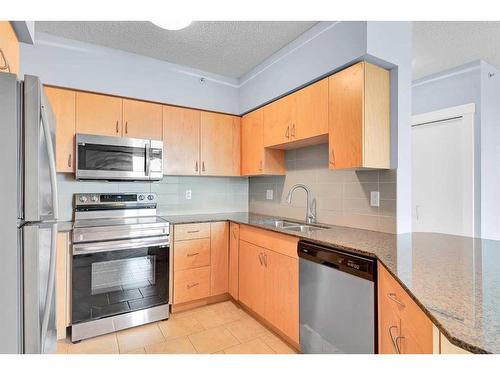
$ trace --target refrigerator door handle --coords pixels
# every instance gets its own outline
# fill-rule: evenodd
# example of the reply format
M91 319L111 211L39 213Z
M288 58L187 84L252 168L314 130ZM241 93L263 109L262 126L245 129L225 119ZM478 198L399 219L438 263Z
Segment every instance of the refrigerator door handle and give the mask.
M47 292L45 298L43 313L42 317L41 332L41 353L45 353L45 346L49 322L50 314L51 310L52 300L54 296L55 282L56 252L57 240L57 235L58 231L57 227L57 223L53 223L51 230L51 239L49 261L49 268L47 284Z
M51 183L52 199L53 219L57 221L58 219L58 203L57 196L58 198L57 186L56 169L54 147L51 136L47 113L46 112L46 97L43 93L43 89L41 88L42 92L41 99L41 116L44 135L46 143L49 162L50 180Z

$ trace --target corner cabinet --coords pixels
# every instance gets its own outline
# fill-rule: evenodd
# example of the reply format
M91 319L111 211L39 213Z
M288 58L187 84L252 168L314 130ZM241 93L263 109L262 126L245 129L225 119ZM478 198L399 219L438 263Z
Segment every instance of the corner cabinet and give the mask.
M360 62L329 77L329 169L359 168L390 168L390 78L387 70L366 62Z
M248 114L242 117L241 124L241 176L266 175L285 175L285 159L283 150L270 149L264 147L264 109L259 109Z

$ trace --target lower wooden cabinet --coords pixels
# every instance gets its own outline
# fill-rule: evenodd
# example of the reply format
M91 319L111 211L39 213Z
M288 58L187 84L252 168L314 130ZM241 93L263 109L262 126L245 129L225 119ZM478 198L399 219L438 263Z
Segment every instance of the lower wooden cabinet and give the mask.
M298 299L299 299L297 243L297 238L251 227L241 226L240 231L239 262L239 300L245 305L267 321L278 330L298 345L299 339Z
M215 222L213 223L202 223L175 225L174 230L173 261L173 303L176 305L214 296L222 295L228 292L229 284L229 224L225 222Z
M383 266L379 264L378 269L378 308L379 330L379 353L384 354L433 354L433 326L431 321L399 284L389 273Z
M229 241L229 293L233 299L238 300L239 298L239 224L231 222L229 225L230 236Z

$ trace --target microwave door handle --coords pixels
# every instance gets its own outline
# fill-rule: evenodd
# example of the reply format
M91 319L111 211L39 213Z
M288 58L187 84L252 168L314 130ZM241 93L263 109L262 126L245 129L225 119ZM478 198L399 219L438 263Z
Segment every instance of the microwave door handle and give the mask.
M49 162L49 168L50 178L52 197L52 203L53 219L57 221L58 219L58 198L56 170L55 157L54 149L52 140L48 118L46 111L46 99L42 89L41 102L41 117L43 129L48 156Z
M150 156L151 151L150 144L148 143L146 143L145 148L145 174L148 178L150 174L150 160L151 154Z

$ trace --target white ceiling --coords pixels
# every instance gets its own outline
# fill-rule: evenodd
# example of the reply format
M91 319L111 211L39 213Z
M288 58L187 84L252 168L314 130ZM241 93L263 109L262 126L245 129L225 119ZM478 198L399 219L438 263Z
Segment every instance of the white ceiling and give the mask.
M317 22L275 21L260 22L248 21L193 22L188 28L177 31L168 31L160 28L149 22L111 21L81 21L77 22L59 21L36 22L35 30L71 39L126 51L234 78L240 77L313 26Z
M429 22L414 22L413 29L413 80L476 60L482 59L500 68L500 22L491 22L477 21L459 22L443 21Z

